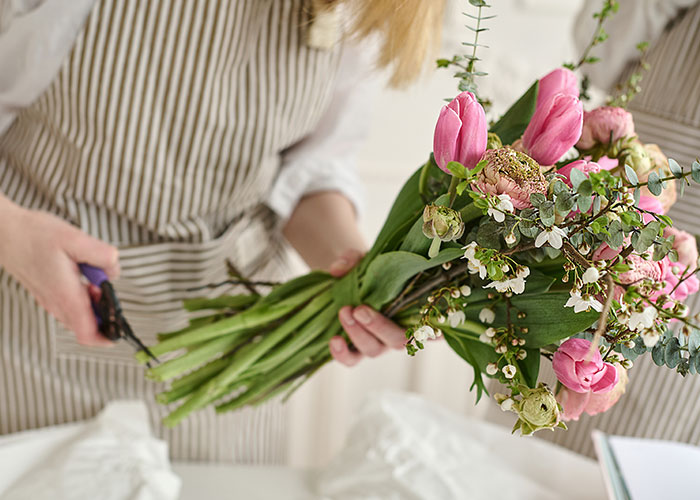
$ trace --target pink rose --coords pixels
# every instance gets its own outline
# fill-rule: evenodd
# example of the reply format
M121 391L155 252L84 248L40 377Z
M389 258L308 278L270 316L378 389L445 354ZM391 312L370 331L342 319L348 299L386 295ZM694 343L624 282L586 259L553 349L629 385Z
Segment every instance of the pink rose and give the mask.
M645 259L636 254L632 254L624 261L633 268L619 275L620 284L635 284L645 279L649 279L655 281L662 281L666 275L668 270L668 259L663 259L660 261L654 261L651 259Z
M616 369L611 363L603 362L600 352L596 349L592 355L590 361L586 361L591 347L591 342L587 340L578 338L572 338L561 344L553 356L552 365L558 380L566 387L572 391L580 393L591 391L596 394L607 393L613 389L618 380L618 375Z
M539 87L536 107L539 108L553 96L558 93L579 97L579 88L577 79L575 75L571 70L564 68L557 68L546 75L539 80Z
M564 181L568 186L572 187L572 184L570 180L571 171L575 168L588 176L589 173L596 173L600 172L601 168L599 164L595 162L584 160L577 160L566 165L560 168L557 172L558 174L562 175L567 179Z
M486 149L488 133L485 113L483 108L471 92L462 92L441 110L436 126L434 136L434 158L439 167L448 174L447 164L452 161L458 162L470 169L476 166Z
M594 261L605 260L610 260L616 257L622 251L623 245L615 249L611 248L607 243L603 242L592 254L592 258Z
M698 256L698 251L696 238L691 234L673 227L669 227L664 229L664 236L666 237L675 236L673 247L678 252L678 264L683 272L687 268L691 272L697 268Z
M531 120L522 137L522 143L527 153L541 165L553 165L578 141L581 135L583 115L582 107L578 97L557 93L537 108Z
M628 376L627 371L619 363L614 364L617 374L618 380L611 391L604 393L596 393L589 391L581 393L573 391L565 387L562 388L557 395L557 399L563 409L562 420L578 420L580 416L584 411L591 416L604 412L611 408L619 399L625 391L628 380Z
M591 148L598 143L605 144L610 144L611 134L613 142L621 138L634 136L635 134L633 119L631 114L622 108L604 106L584 113L583 122L583 129L579 140L576 146L579 149L586 150Z
M599 158L597 162L601 169L602 170L611 170L618 166L619 162L616 158L610 158L606 156L602 156L604 157ZM589 155L586 159L590 159Z

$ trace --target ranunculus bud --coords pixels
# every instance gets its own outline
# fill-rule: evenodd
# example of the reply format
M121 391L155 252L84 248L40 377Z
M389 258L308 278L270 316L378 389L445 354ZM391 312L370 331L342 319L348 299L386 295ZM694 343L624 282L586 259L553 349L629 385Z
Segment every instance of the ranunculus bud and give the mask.
M560 409L555 397L547 387L543 384L539 384L536 389L531 389L524 386L519 386L522 398L514 404L514 409L518 414L519 418L514 427L513 431L520 429L522 435L529 435L538 430L545 429L553 429L558 426L566 430L566 425L560 421Z
M542 165L553 165L572 147L576 144L581 135L583 116L582 106L578 98L572 95L559 93L554 95L537 108L531 120L522 137L523 146L529 155Z
M502 142L500 138L497 134L489 132L488 135L487 145L487 149L497 149L502 147L503 146Z
M577 149L586 150L591 149L597 144L610 144L612 134L612 142L625 137L631 137L635 135L634 125L632 115L622 108L616 107L603 106L595 109L589 112L584 113L583 124L583 128L580 139L576 145Z
M436 163L444 171L448 174L447 164L452 161L458 162L470 169L478 163L486 149L488 129L484 110L474 95L469 92L463 92L442 108L435 128L433 149Z
M559 381L565 386L573 391L582 393L589 391L596 393L610 392L617 382L618 376L615 368L611 363L603 362L600 352L595 350L588 361L591 342L587 340L578 338L572 338L563 343L554 354L552 361L552 366Z
M571 70L564 68L557 68L546 75L539 80L539 88L537 98L537 109L545 103L553 96L558 93L579 97L579 88L577 79L575 75Z
M569 163L558 170L557 173L564 176L565 178L564 182L571 188L572 184L570 180L571 171L575 168L585 174L593 173L597 173L601 171L601 168L599 164L595 162L584 160L576 160L576 161Z
M523 209L531 207L530 194L539 193L546 195L548 184L541 172L540 167L534 160L525 154L509 148L502 148L494 150L488 150L483 157L487 164L479 173L475 185L484 192L496 195L505 194L509 195L514 208Z
M451 241L460 238L464 232L464 223L459 212L448 207L433 205L426 205L423 215L423 222L422 231L426 237L433 239L429 252L431 258L436 256L439 250L441 241Z

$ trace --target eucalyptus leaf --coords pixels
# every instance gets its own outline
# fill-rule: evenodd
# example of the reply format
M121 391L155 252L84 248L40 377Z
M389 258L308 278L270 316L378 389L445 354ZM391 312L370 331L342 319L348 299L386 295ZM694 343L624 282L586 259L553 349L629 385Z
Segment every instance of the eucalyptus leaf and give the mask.
M625 164L624 168L626 176L628 180L631 185L635 185L639 184L639 181L636 173L633 168L629 165Z
M663 189L659 176L656 172L651 172L648 177L648 186L647 186L649 190L653 195L658 196L662 193Z
M576 168L572 168L570 174L570 180L574 189L578 189L579 185L588 178L583 172Z
M700 162L696 161L694 161L691 166L691 176L693 180L697 183L700 183Z
M664 360L666 365L670 368L675 368L681 362L680 349L680 345L679 341L677 337L671 337L667 343L664 350Z
M673 176L677 178L681 178L683 176L683 172L682 168L678 163L677 161L669 157L668 162L669 168Z
M663 366L665 363L665 346L662 342L658 342L652 349L651 353L653 362L658 366Z

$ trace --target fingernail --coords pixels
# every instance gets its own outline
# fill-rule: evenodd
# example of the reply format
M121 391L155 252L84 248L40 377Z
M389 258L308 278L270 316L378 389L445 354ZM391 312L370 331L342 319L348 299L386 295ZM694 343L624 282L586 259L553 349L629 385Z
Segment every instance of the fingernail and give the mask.
M353 318L353 314L350 308L348 307L341 310L341 321L347 325L350 326L355 324L355 319Z
M368 324L372 321L373 317L371 311L365 307L357 307L353 313L353 317L358 321L363 324Z
M342 351L342 346L343 340L339 338L332 338L330 342L330 348L333 352L338 353Z

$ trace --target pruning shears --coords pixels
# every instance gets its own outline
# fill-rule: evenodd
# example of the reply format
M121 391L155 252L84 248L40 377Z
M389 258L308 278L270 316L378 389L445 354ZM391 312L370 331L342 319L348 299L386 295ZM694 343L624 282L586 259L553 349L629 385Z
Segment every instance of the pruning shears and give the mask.
M123 315L121 306L113 287L104 270L81 262L79 269L89 282L101 289L101 295L98 301L92 301L92 306L97 322L100 333L108 339L114 341L124 339L138 351L143 351L158 364L159 360L155 356L134 333ZM150 363L146 363L149 368Z

